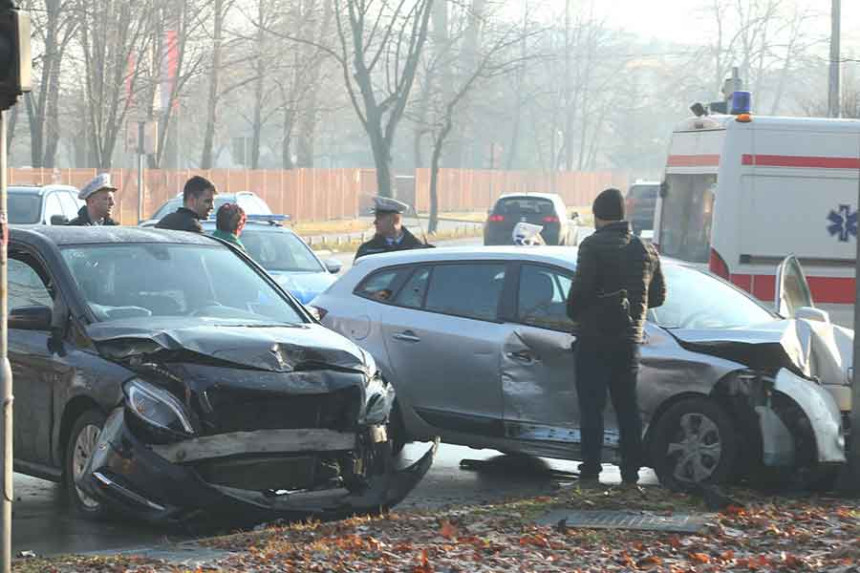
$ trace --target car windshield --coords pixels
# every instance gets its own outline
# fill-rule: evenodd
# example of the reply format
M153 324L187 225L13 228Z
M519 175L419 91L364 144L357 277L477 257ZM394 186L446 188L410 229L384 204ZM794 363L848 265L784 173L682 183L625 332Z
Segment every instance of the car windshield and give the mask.
M710 174L669 174L667 178L667 183L660 221L660 245L662 254L689 262L706 263L709 257L713 210L715 201L716 175Z
M745 293L727 283L708 274L678 265L667 264L662 267L667 287L667 294L665 302L662 306L649 311L649 320L665 328L672 329L718 329L741 328L766 323L776 319L774 315Z
M153 316L184 317L235 320L253 324L294 324L304 322L301 316L281 293L228 248L221 246L145 243L118 245L88 245L63 248L62 253L84 299L98 320L104 322L128 318Z
M36 194L10 193L7 198L8 206L8 215L10 224L27 224L38 223L41 213L41 197Z
M242 233L240 238L250 256L267 271L316 272L327 272L305 243L298 237L289 232L269 231L258 230L246 227Z

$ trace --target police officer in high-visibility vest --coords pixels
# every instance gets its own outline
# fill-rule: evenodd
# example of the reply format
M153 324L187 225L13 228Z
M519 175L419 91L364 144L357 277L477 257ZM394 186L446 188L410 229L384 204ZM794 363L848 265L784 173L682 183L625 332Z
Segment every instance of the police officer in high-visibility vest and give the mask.
M432 246L420 240L402 225L402 214L409 209L408 205L394 199L383 197L375 197L372 211L375 215L374 224L376 232L372 239L362 244L357 251L355 259L366 255L430 247Z

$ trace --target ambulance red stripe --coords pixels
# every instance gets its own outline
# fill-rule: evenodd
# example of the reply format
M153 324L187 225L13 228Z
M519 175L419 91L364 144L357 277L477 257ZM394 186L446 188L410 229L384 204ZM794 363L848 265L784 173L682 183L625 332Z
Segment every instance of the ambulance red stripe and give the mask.
M842 157L796 156L751 154L742 154L742 164L746 166L779 167L818 168L833 169L860 169L860 158Z
M712 154L710 155L702 154L700 155L670 155L668 158L668 166L673 167L688 167L711 166L719 166L720 154Z
M854 304L856 296L856 283L854 277L832 277L808 276L807 279L814 302L825 304ZM731 274L731 282L761 300L771 302L775 296L775 275Z

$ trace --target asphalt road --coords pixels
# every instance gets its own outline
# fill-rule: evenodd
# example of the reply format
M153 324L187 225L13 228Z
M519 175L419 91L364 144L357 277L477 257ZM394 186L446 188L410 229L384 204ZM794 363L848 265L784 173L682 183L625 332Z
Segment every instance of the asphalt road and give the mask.
M465 447L441 444L432 468L415 490L398 506L399 510L440 508L470 504L482 504L509 499L550 493L574 480L570 472L576 472L576 463L561 461L503 455L493 450L475 450ZM141 549L192 539L193 535L166 531L150 525L127 520L92 521L79 517L63 503L60 485L15 473L14 486L12 545L15 556L23 551L32 551L39 555ZM615 466L606 466L601 479L608 483L620 483L620 474ZM643 483L657 483L653 473L642 470ZM467 463L468 468L461 468L462 460L476 460L477 464ZM420 445L406 447L420 450Z

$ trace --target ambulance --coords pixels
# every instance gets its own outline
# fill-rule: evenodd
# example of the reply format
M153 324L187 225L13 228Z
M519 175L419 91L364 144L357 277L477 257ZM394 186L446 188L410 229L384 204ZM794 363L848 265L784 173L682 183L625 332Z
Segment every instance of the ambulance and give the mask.
M805 272L816 307L828 311L830 320L844 326L853 326L858 196L860 192L860 120L756 116L747 112L733 115L701 115L684 120L673 132L655 214L654 244L663 255L702 265L762 300L774 303L777 268L787 255L795 255Z

